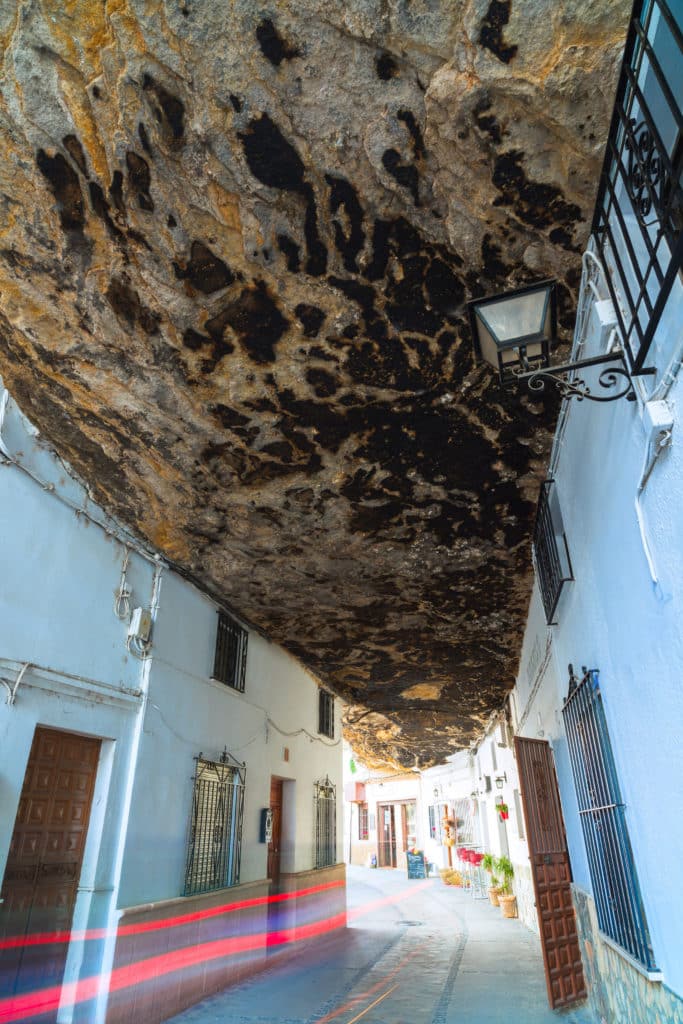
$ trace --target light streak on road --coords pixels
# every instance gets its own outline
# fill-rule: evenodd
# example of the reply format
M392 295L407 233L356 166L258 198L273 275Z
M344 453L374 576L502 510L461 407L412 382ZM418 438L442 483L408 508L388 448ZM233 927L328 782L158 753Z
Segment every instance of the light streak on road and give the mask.
M430 883L424 882L390 896L375 900L320 921L277 930L224 938L182 948L111 970L108 979L109 992L118 991L210 961L256 951L305 941L344 927L348 920L354 921L383 907L399 903ZM8 1024L96 998L101 989L101 976L97 974L77 981L0 999L0 1024ZM249 908L280 903L315 895L343 886L343 882L334 882L292 892L249 899L150 922L121 926L116 931L117 936L133 935L148 931L171 928ZM91 941L106 938L109 934L106 929L93 929L85 931L54 932L6 939L0 942L0 950L73 941ZM397 969L366 993L372 994L396 973ZM319 1024L338 1016L340 1010L320 1020ZM353 1020L363 1016L366 1010Z

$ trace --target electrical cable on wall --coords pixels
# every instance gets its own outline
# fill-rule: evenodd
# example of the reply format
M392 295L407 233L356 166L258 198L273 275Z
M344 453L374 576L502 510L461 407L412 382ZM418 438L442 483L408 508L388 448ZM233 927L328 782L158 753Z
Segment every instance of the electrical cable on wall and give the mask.
M303 734L307 736L309 740L323 743L324 746L331 747L337 746L341 741L341 737L334 741L328 742L320 736L314 735L304 728L293 731L286 731L282 729L271 719L267 717L267 723L275 729L280 735L288 737L294 737Z
M87 502L94 500L89 489L76 475L73 470L50 446L46 445L38 434L37 443L48 450L53 457L59 458L68 476L86 495L84 505L79 505L69 499L56 488L54 483L46 482L35 472L19 460L8 448L2 436L4 424L10 404L11 398L8 390L0 382L0 464L16 468L46 492L54 494L56 498L79 518L83 517L89 522L97 526L109 537L116 540L137 553L140 557L153 564L158 563L159 557L130 535L104 513L106 521L102 521L86 509ZM24 417L15 405L20 416Z
M648 445L640 481L638 485L635 501L635 508L643 550L647 561L652 582L658 590L659 596L662 597L660 583L647 533L641 501L642 495L654 469L656 462L666 448L670 445L672 434L670 430L663 430L652 444Z
M130 557L130 548L126 543L124 546L124 554L119 585L114 595L114 613L117 618L123 621L129 621L131 613L131 602L132 588L127 584L126 575Z
M151 641L143 641L138 637L129 635L126 640L126 650L139 660L145 660L151 653L152 645Z
M31 665L31 662L24 662L21 667L14 682L13 682L0 675L0 682L7 688L7 694L6 703L11 706L14 705L17 692L26 672Z

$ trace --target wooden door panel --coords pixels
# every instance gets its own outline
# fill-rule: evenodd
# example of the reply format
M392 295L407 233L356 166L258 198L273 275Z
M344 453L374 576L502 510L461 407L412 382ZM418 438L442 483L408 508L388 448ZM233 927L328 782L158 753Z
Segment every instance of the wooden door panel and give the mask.
M546 741L515 737L515 749L520 777L522 799L541 940L549 1002L553 1009L564 1007L586 997L586 990L571 889L571 874L564 825L551 750Z
M0 937L20 937L37 933L69 930L72 921L100 750L100 740L38 727L35 732L12 836L2 888L3 903L0 907ZM2 988L10 993L60 983L63 973L68 944L19 946L2 962Z

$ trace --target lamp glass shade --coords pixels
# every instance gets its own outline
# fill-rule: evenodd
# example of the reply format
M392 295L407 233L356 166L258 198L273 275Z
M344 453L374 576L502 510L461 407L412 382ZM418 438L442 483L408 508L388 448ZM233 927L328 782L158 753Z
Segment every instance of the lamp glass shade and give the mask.
M470 316L476 350L478 355L499 371L502 379L507 379L514 370L548 365L550 344L554 338L555 326L555 282L551 280L522 288L516 291L487 299L470 302Z
M498 345L502 346L526 337L543 334L548 317L549 297L549 286L542 289L511 297L502 297L476 309L479 320L483 323Z

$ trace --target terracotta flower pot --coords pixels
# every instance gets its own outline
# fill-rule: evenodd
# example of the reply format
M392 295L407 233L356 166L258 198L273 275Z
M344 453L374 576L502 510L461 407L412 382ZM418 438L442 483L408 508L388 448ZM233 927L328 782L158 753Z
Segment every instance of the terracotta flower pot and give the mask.
M489 900L493 906L499 906L499 899L500 889L497 887L489 887L488 892Z
M504 895L502 894L498 896L499 905L502 911L502 916L506 918L517 918L517 911L516 898L513 894Z

